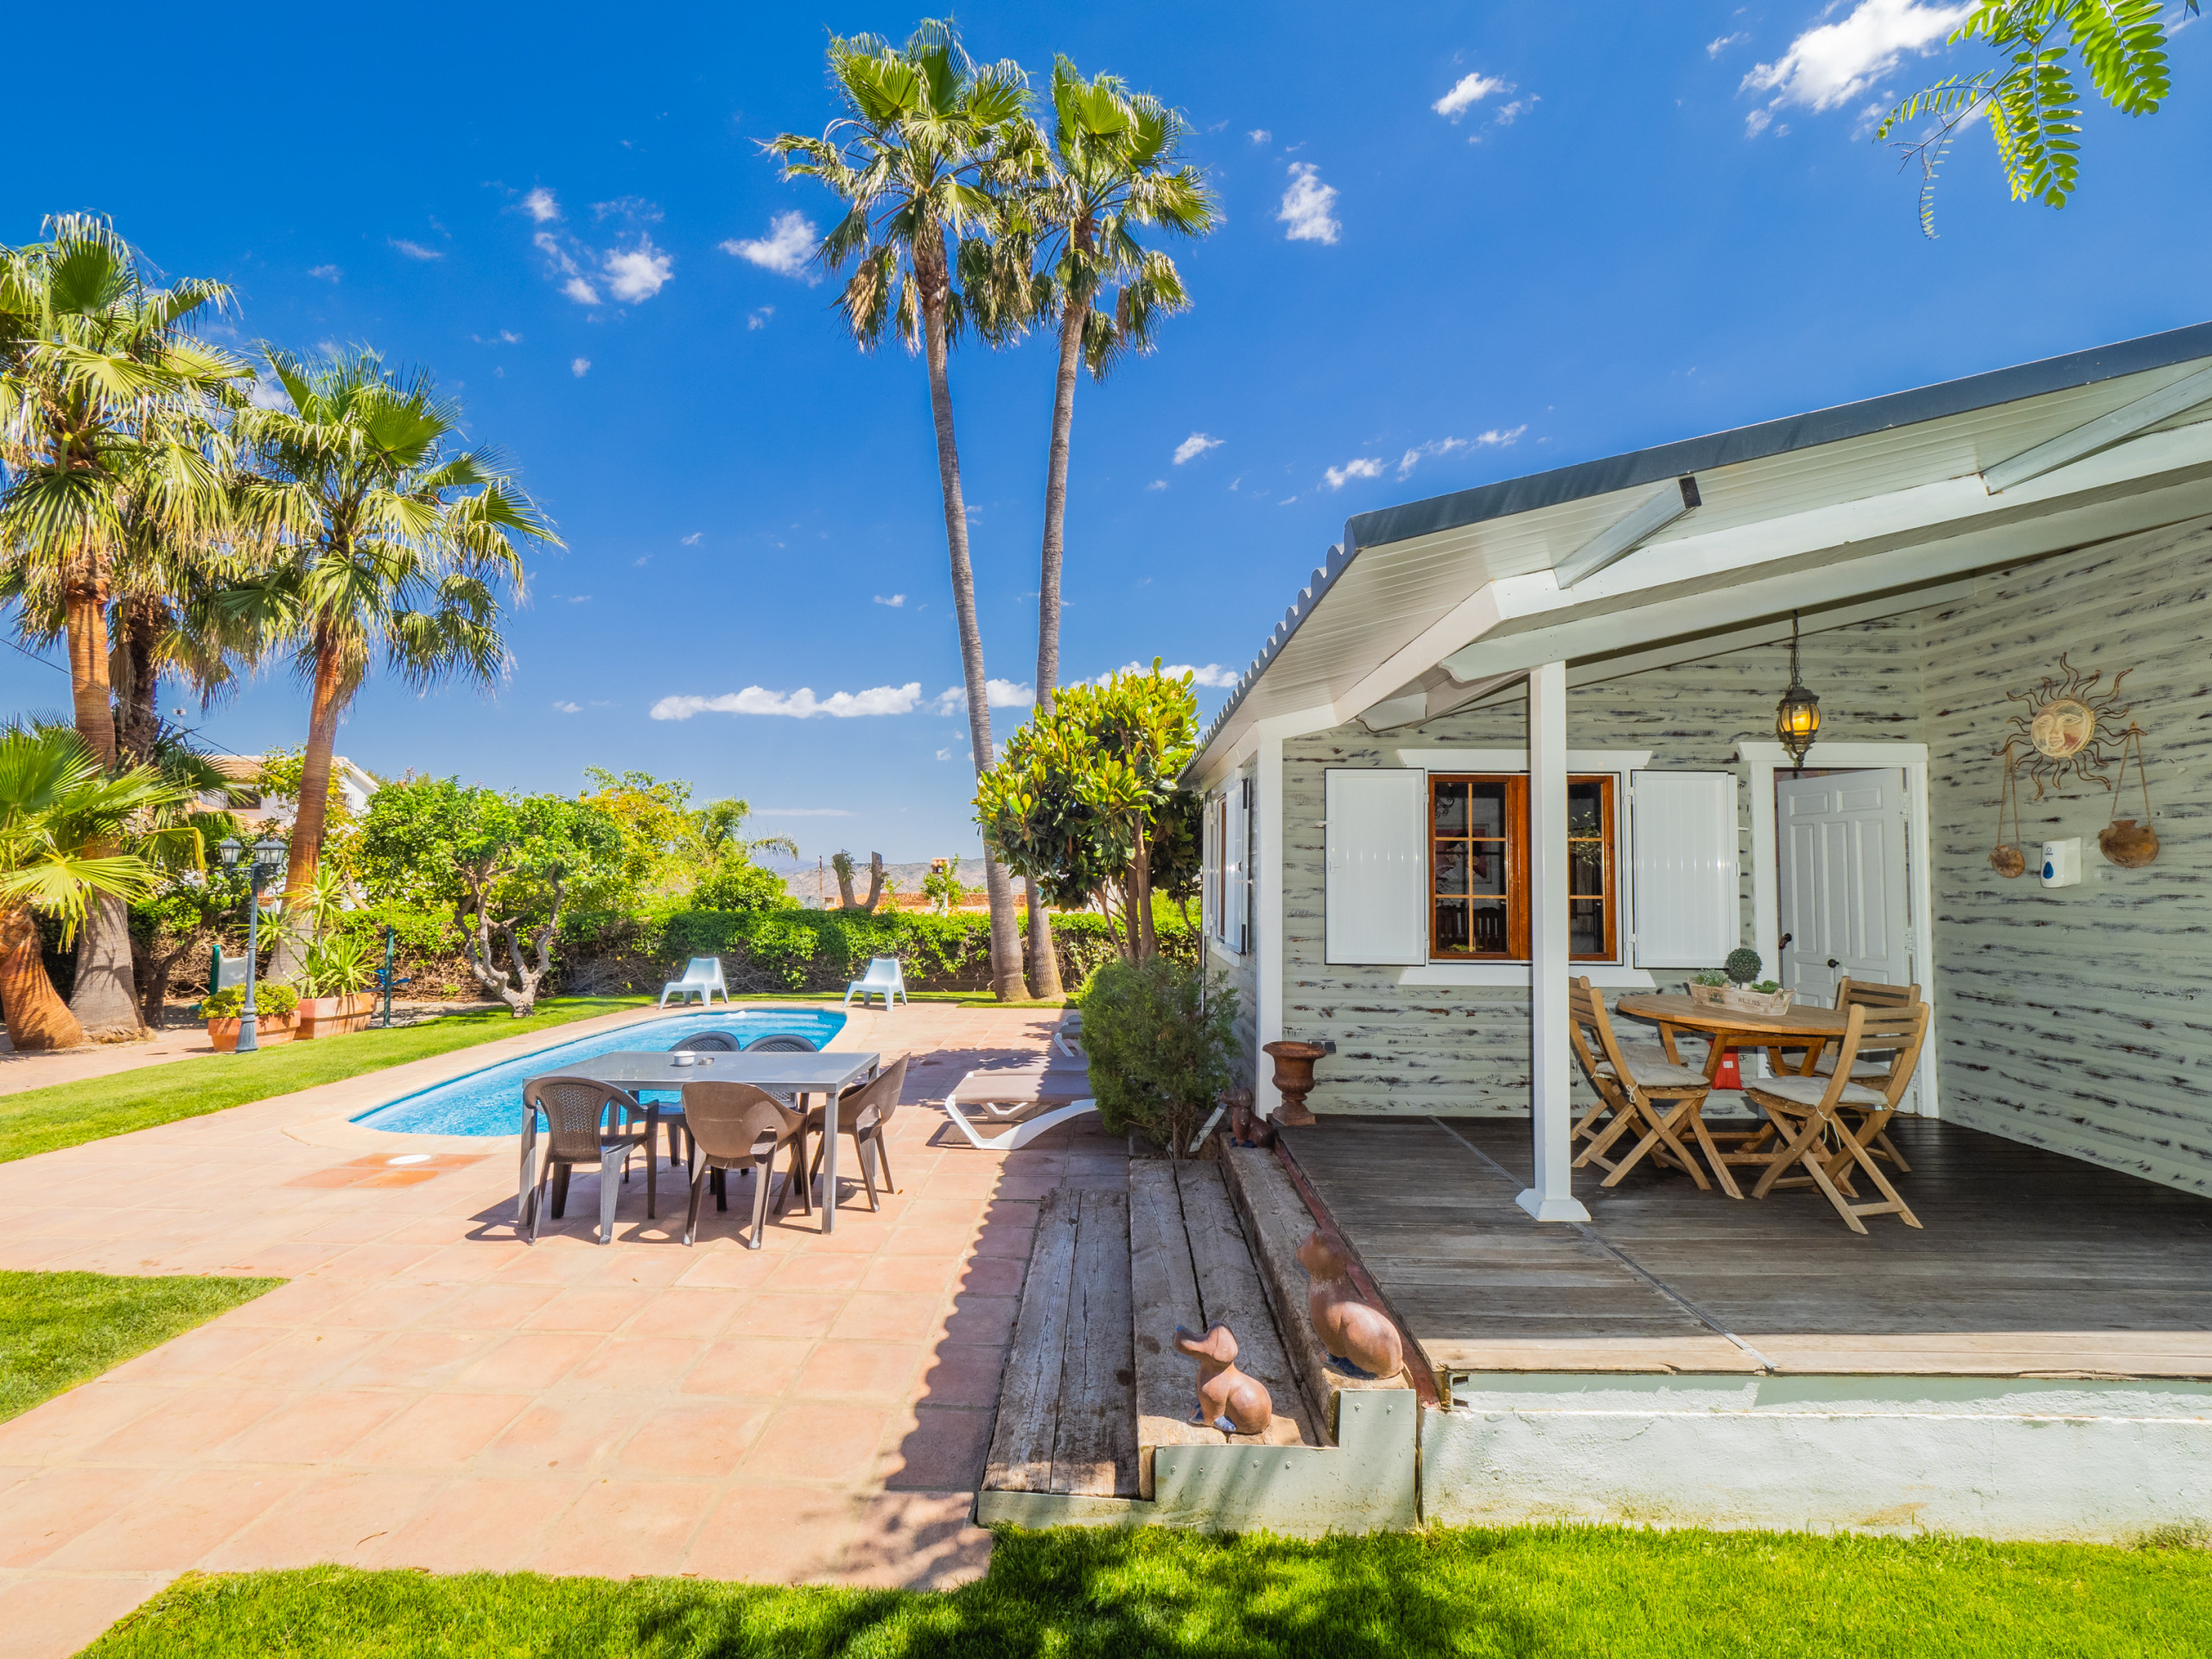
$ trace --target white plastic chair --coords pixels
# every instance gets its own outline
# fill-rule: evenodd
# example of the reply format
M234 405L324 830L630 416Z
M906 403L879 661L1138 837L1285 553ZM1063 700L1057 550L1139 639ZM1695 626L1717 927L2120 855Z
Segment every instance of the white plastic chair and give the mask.
M661 994L659 1006L664 1008L671 995L677 995L687 1004L690 994L700 994L703 1006L711 1006L711 995L718 990L722 995L726 1007L731 1002L720 957L690 958L683 976L677 981L666 982Z
M867 973L860 979L849 982L842 1006L848 1007L855 995L861 995L864 1009L869 1006L868 998L880 993L885 998L886 1012L892 1007L894 994L902 1001L908 1001L899 962L894 957L871 958Z

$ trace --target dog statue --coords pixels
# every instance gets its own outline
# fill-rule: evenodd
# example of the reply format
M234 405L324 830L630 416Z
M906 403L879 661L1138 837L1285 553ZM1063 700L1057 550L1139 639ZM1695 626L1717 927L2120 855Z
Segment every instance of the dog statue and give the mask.
M1340 1236L1316 1228L1298 1248L1296 1259L1309 1278L1308 1308L1313 1329L1331 1357L1331 1368L1363 1379L1395 1376L1403 1367L1402 1340L1395 1322L1361 1299L1350 1277L1350 1255Z
M1231 1145L1245 1147L1272 1147L1276 1139L1275 1127L1270 1120L1257 1116L1254 1111L1254 1094L1249 1088L1238 1086L1223 1096L1230 1109Z
M1198 1408L1191 1420L1193 1423L1209 1423L1227 1433L1262 1434L1274 1418L1271 1399L1265 1386L1238 1370L1234 1363L1238 1350L1235 1338L1226 1325L1214 1324L1200 1337L1179 1325L1173 1340L1177 1351L1198 1361Z

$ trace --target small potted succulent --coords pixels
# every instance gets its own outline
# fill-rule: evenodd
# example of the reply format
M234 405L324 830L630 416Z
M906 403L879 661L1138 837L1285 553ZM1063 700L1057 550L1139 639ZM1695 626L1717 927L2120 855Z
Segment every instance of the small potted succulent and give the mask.
M293 987L277 982L262 982L256 986L257 1043L266 1047L292 1041L297 1023L298 993ZM234 1052L238 1043L245 1000L244 988L236 987L213 993L200 1005L214 1048L219 1052Z
M1731 951L1721 970L1709 970L1698 974L1688 987L1693 1001L1701 1006L1719 1006L1745 1013L1777 1015L1788 1012L1795 995L1774 980L1758 980L1764 961L1757 951L1746 947Z
M299 1002L299 1038L308 1040L366 1029L375 1005L375 995L365 989L371 976L369 945L359 938L334 934L320 940L309 950L305 964L306 987L309 995Z

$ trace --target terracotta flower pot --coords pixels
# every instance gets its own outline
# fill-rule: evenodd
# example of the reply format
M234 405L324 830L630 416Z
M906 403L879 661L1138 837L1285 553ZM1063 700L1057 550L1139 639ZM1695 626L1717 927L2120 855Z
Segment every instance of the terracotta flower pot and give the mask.
M302 999L298 1006L299 1038L305 1041L366 1029L377 1001L373 993L360 992L339 995Z
M301 1019L297 1012L282 1016L258 1014L257 1025L257 1047L272 1047L293 1041ZM235 1053L242 1020L239 1017L210 1018L207 1023L210 1036L217 1052Z

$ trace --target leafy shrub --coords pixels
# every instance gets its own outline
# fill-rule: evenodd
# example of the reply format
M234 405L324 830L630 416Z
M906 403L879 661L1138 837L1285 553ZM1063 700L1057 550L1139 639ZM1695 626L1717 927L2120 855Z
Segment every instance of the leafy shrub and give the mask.
M749 861L731 859L719 863L696 886L690 900L694 909L730 912L760 912L798 909L798 901L790 895L782 879Z
M309 995L319 997L346 995L359 993L366 986L373 974L368 942L353 934L333 934L320 940L308 950L304 965L304 977Z
M256 985L257 1015L281 1019L296 1013L300 995L294 987L279 982L265 981ZM203 1014L208 1018L236 1019L243 1014L245 997L244 987L234 987L210 995L202 1004Z
M1109 1132L1141 1129L1177 1159L1185 1154L1190 1141L1230 1080L1237 997L1224 982L1209 985L1201 968L1159 957L1134 964L1117 957L1100 964L1079 996L1090 1080Z

